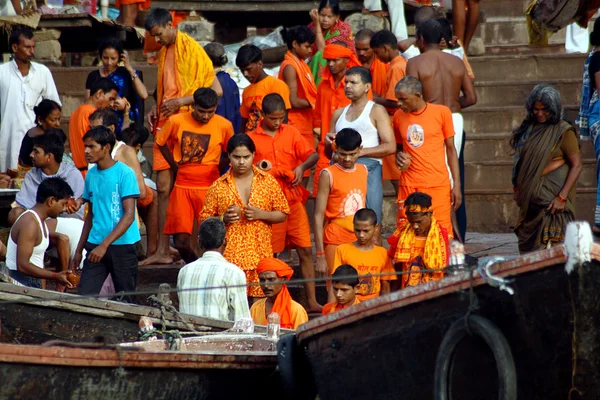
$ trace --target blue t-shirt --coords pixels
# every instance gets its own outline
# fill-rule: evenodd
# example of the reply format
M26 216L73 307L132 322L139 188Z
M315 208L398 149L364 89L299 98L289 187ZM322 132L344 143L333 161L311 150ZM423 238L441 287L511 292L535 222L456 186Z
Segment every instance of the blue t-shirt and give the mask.
M118 161L113 166L105 170L94 168L90 169L86 176L82 199L91 203L93 215L92 226L88 239L89 243L98 245L117 225L123 215L122 200L129 198L139 198L140 194L135 174L132 169ZM134 221L123 235L113 242L114 245L122 245L133 244L141 240L136 216Z

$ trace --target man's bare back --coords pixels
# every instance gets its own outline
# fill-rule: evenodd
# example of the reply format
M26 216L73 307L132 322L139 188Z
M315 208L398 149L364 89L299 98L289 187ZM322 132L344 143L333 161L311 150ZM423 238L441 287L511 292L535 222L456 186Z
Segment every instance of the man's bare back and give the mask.
M468 75L463 62L459 58L455 56L436 49L431 49L408 61L406 73L411 76L417 77L421 82L423 86L424 100L430 103L444 105L450 108L454 114L469 106L475 104L476 97L472 82ZM463 93L461 97L461 89Z

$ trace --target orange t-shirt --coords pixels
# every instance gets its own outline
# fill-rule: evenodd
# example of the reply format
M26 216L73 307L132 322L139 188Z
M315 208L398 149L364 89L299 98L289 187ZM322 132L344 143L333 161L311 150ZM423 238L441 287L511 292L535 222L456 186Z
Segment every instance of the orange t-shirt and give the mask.
M387 76L390 66L390 64L384 63L374 56L374 60L370 67L370 71L372 76L372 91L382 97L384 96L385 92Z
M452 119L452 114L449 108L443 105L427 103L424 109L411 114L398 109L393 118L393 124L396 142L402 145L403 151L408 153L412 158L410 167L400 175L400 185L415 187L435 187L449 185L449 175L446 162L445 140L455 135Z
M79 168L85 168L88 164L85 158L83 136L90 130L90 124L89 117L96 111L95 107L89 104L83 104L74 111L71 115L69 123L69 145L72 158L76 167Z
M296 72L297 90L297 94L298 98L307 100L313 106L310 108L305 108L301 109L291 108L288 113L288 124L298 129L302 135L313 137L313 127L312 123L313 113L313 109L316 99L316 89L311 71L307 64L303 60L299 60L293 56L286 55L286 57L281 65L278 78L284 82L284 69L289 66ZM312 92L307 94L307 89Z
M327 315L358 304L361 302L358 298L359 297L355 297L355 300L351 304L341 305L336 301L328 303L324 306L322 311L322 315Z
M256 129L262 116L262 101L265 96L272 93L276 93L280 94L284 101L287 109L292 108L288 97L290 96L289 89L284 82L272 76L268 75L267 77L257 83L251 84L243 90L242 101L240 108L240 115L247 120L246 127L246 132L251 131Z
M385 80L385 89L382 95L386 99L394 101L398 101L395 95L395 86L400 80L406 76L406 71L407 61L401 56L399 55L390 62L390 67L387 73Z
M346 243L337 247L334 258L334 266L333 273L341 264L348 264L354 267L357 271L359 275L359 287L357 296L361 302L372 298L378 297L381 289L381 280L388 281L397 279L394 268L385 248L380 246L375 246L369 251L363 251L357 248L354 243ZM371 275L390 274L386 276L373 276Z
M202 124L194 119L191 111L171 116L157 135L155 140L157 145L162 146L171 141L175 143L173 150L173 158L179 165L175 186L183 188L200 189L206 189L220 176L218 167L222 152L226 152L227 143L234 133L232 124L226 119L218 115L214 115L207 124Z
M317 151L306 141L295 127L285 124L281 124L279 130L274 137L265 133L261 125L255 130L247 134L254 142L256 146L256 152L253 161L258 162L262 160L267 160L271 162L274 168L277 168L292 171L306 160L312 154ZM287 186L288 182L276 177L281 187ZM291 200L302 200L299 198L291 199L287 197L288 203Z

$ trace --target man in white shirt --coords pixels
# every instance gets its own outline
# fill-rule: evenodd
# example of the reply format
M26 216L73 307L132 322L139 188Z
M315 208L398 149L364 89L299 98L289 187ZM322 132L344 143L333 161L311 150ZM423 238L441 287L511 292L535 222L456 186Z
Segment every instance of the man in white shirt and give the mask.
M27 131L35 125L35 116L33 108L44 99L51 99L60 104L58 93L50 70L44 65L33 62L35 47L35 40L32 30L27 27L19 30L15 29L10 35L9 44L14 57L10 62L0 65L0 171L5 171L9 168L17 168L18 156L22 140Z
M228 262L222 255L227 243L225 225L219 218L209 218L202 222L199 228L199 238L201 247L204 251L202 257L182 268L178 276L178 290L180 312L203 317L234 321L244 317L250 318L250 314L248 302L246 295L246 275L239 267Z

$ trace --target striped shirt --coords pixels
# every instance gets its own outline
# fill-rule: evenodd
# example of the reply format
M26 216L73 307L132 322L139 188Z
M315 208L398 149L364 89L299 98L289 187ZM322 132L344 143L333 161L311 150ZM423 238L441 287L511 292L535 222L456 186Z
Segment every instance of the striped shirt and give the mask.
M213 251L206 251L202 257L182 268L178 275L178 292L180 312L193 315L224 320L236 321L243 317L250 317L248 301L246 295L246 275L239 267L228 262L220 253ZM202 288L219 287L218 289L200 290L185 290L189 289Z

